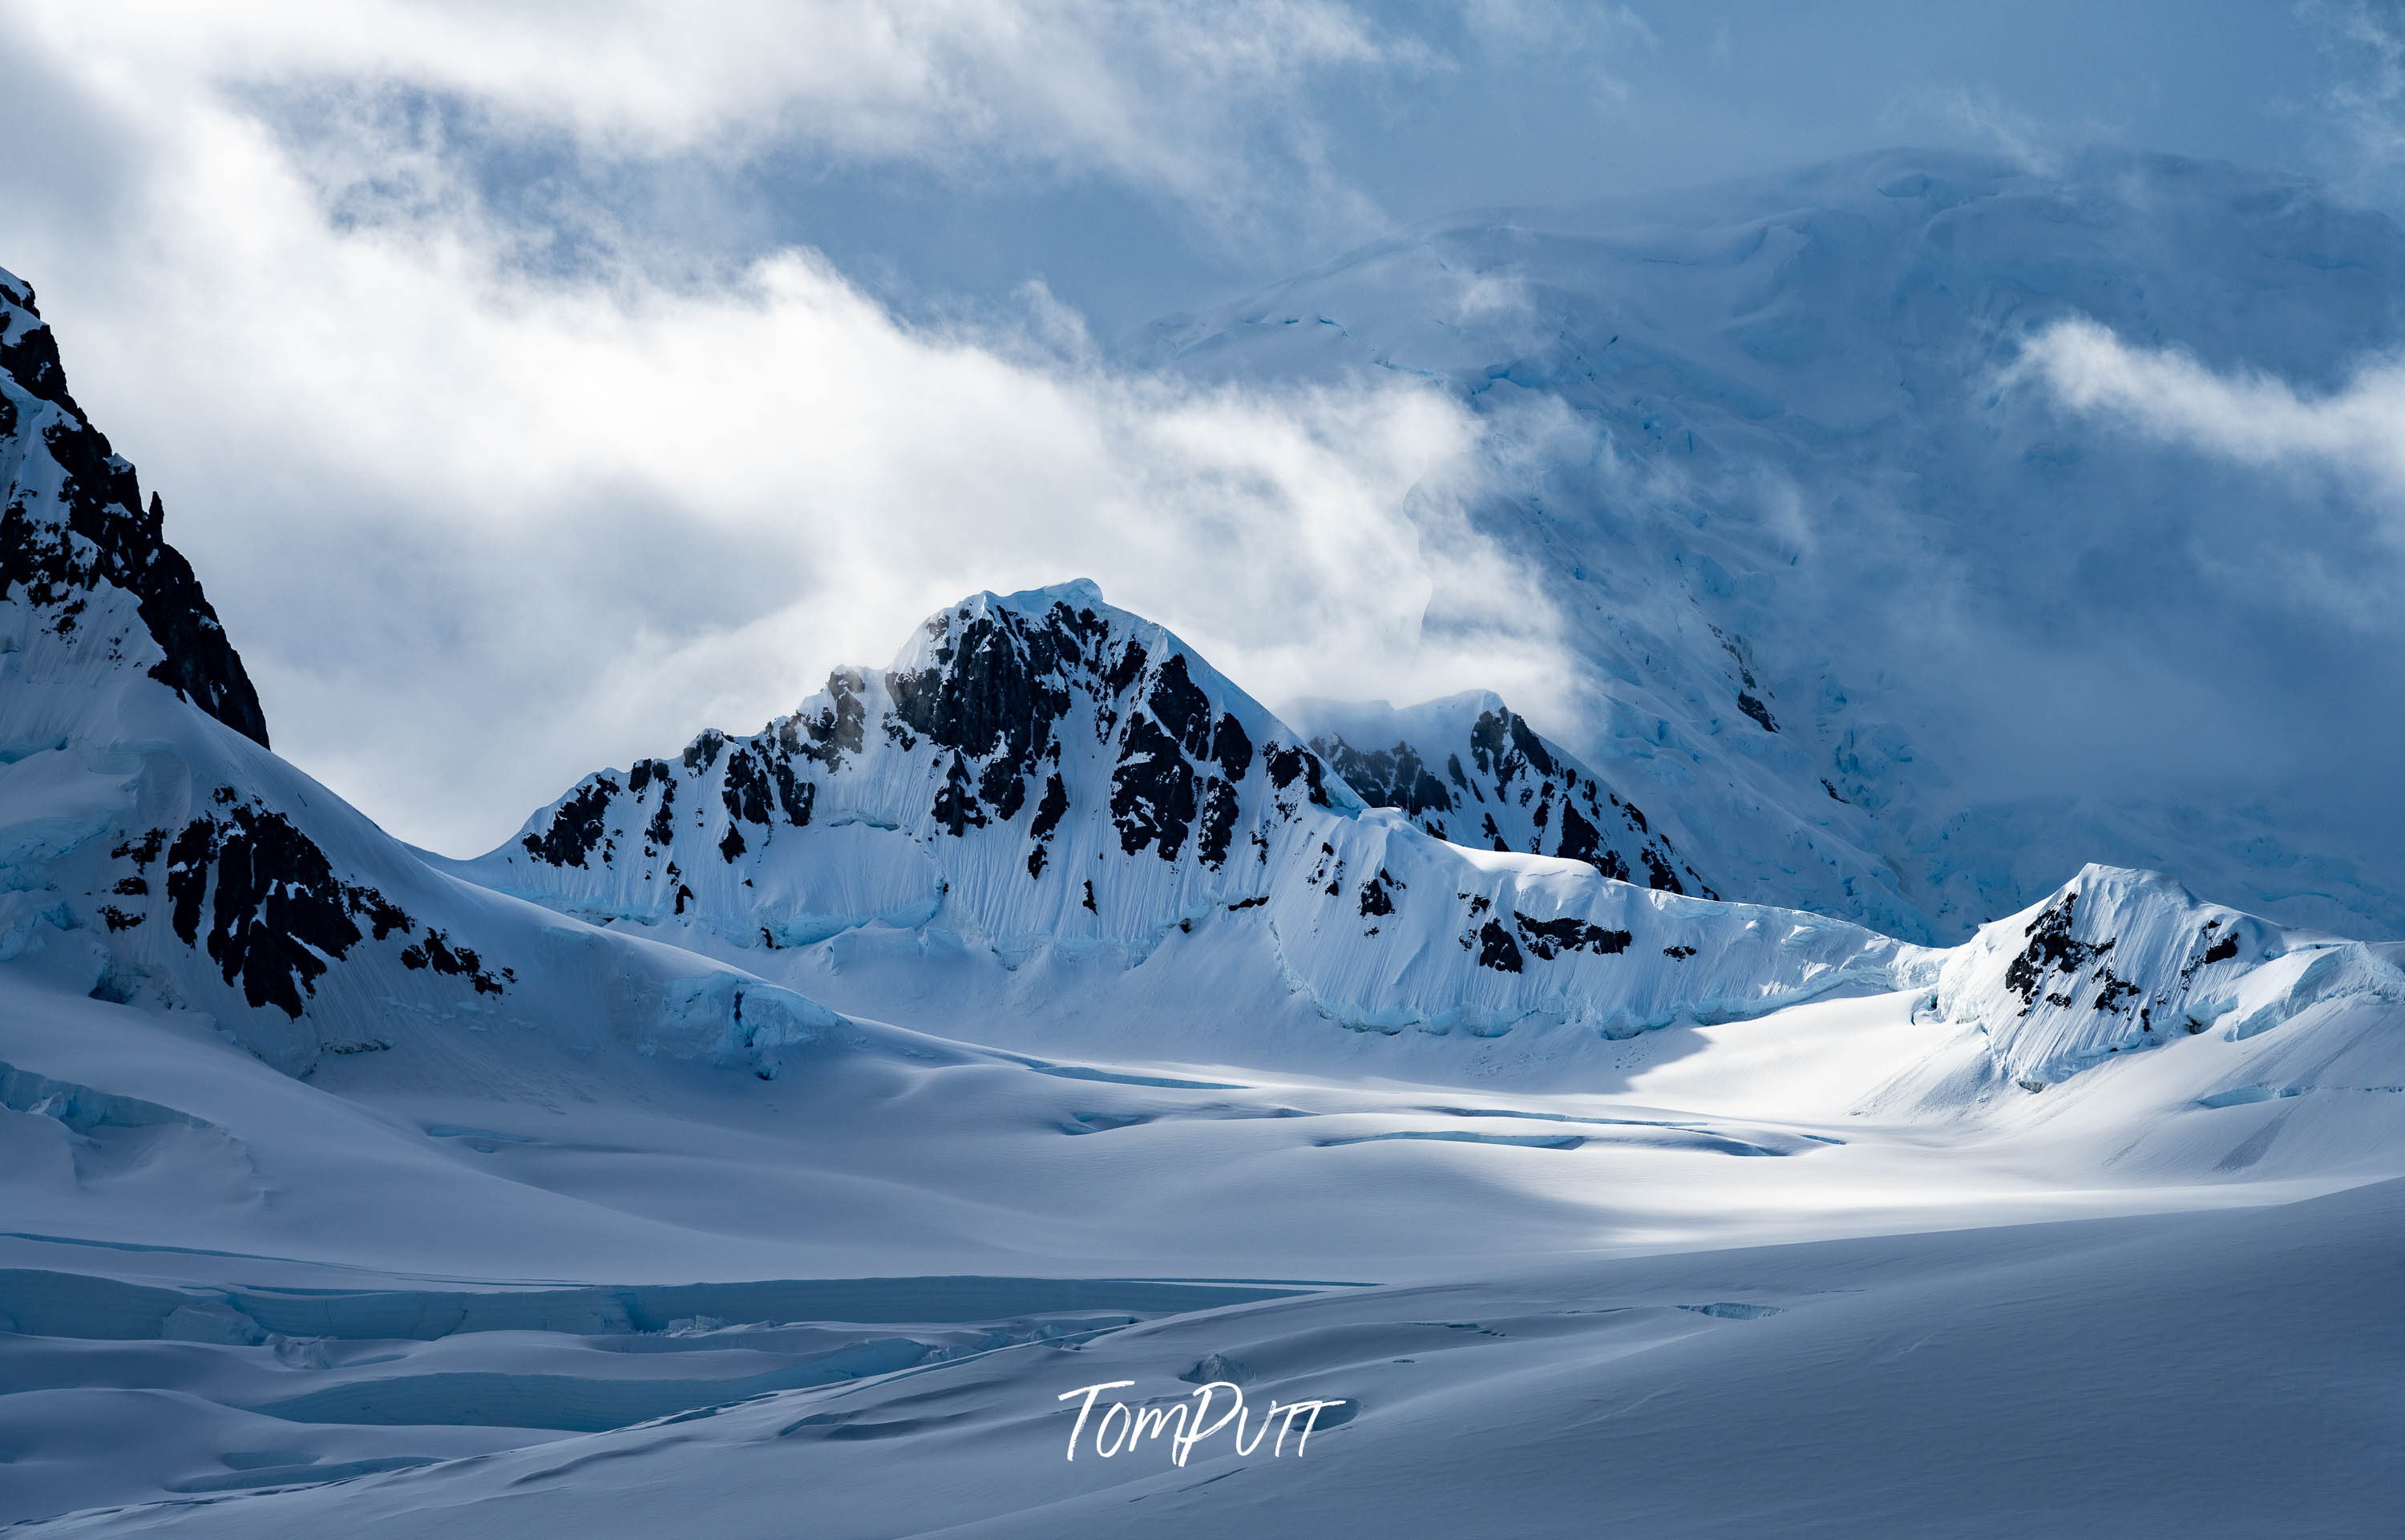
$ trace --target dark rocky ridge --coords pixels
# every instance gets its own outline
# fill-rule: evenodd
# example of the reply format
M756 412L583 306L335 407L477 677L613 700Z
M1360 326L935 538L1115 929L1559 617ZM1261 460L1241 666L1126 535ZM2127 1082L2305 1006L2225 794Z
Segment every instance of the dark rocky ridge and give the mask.
M70 396L53 334L38 315L31 288L0 274L0 443L24 436L0 516L0 594L21 591L62 635L71 632L95 586L105 583L134 595L147 628L165 657L149 673L229 728L267 747L268 732L255 689L190 565L162 537L163 505L154 491L145 507L134 467L116 453ZM54 491L33 485L38 460L47 458L60 472Z
M1399 740L1385 747L1361 747L1335 729L1314 734L1312 746L1370 806L1396 808L1432 836L1476 848L1554 855L1585 862L1607 877L1676 894L1717 898L1716 891L1650 822L1643 811L1540 737L1520 715L1490 699L1456 742Z
M821 702L739 741L712 729L696 738L677 761L642 760L623 779L608 772L588 778L515 841L527 859L550 867L598 870L626 857L614 830L639 830L642 882L665 884L687 825L672 810L714 802L726 812L726 828L704 843L729 867L765 842L776 827L808 828L828 784L854 771L873 742L925 761L931 791L924 812L935 834L958 840L990 829L1025 841L1014 863L1039 883L1051 862L1050 846L1080 797L1062 772L1065 734L1079 705L1090 706L1092 733L1110 759L1107 787L1099 791L1120 855L1225 868L1249 789L1276 806L1329 805L1332 778L1316 755L1296 742L1257 742L1236 713L1217 706L1182 651L1150 648L1091 607L1061 599L1034 614L1007 606L961 606L928 620L921 659L870 679L857 670L837 670Z

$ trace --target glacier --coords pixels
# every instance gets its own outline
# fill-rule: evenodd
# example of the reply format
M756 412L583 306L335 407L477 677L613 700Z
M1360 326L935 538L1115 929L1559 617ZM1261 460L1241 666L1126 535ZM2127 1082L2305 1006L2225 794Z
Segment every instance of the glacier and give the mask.
M2343 488L2246 471L2074 414L2020 368L2029 340L2069 320L2230 374L2261 373L2316 397L2405 345L2405 232L2298 176L2101 148L2043 171L1997 156L1896 149L1722 185L1563 207L1472 210L1376 243L1266 290L1154 325L1132 354L1197 381L1321 381L1399 373L1442 388L1488 427L1493 491L1470 509L1477 528L1519 562L1558 619L1575 716L1540 725L1641 803L1725 896L1844 915L1915 941L1948 941L2058 887L2089 860L2159 870L2284 921L2391 940L2405 934L2405 827L2371 766L2398 753L2393 546Z
M459 861L408 848L272 750L266 711L152 496L76 403L30 286L0 275L0 1516L59 1535L1019 1533L1130 1522L1169 1533L1559 1533L1605 1517L1655 1534L2378 1533L2401 1505L2395 1274L2405 1180L2405 964L2382 830L2333 844L2304 795L2205 817L2095 779L2014 791L2027 762L1948 726L1934 683L1881 620L1836 625L1906 568L1867 560L1893 522L1805 530L1765 513L1763 466L1900 503L2011 585L2052 580L2011 544L2059 539L2166 462L2117 463L2060 422L2045 446L1948 416L1933 380L1976 377L2068 306L2213 358L2330 379L2329 315L2380 340L2394 233L2257 173L2106 155L2052 179L1973 158L1897 155L1606 209L1453 220L1152 337L1171 369L1423 369L1499 417L1568 402L1609 446L1536 502L1484 508L1488 529L1554 547L1540 566L1593 668L1595 722L1537 721L1484 691L1422 703L1258 700L1171 631L1079 582L966 597L757 732L737 723L569 787L495 852ZM1337 1401L1301 1457L1061 1461L1077 1387L1125 1381L1127 1401L1162 1411L1221 1381L1258 1404ZM2211 250L2181 263L2131 246L2130 232Z

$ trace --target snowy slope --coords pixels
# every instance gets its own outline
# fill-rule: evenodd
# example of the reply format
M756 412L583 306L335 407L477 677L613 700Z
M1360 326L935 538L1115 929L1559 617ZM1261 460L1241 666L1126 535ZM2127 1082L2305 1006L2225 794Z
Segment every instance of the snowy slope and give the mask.
M2389 1531L2405 1491L2392 1450L2405 1425L2393 1387L2405 1348L2384 1281L2398 1266L2405 1189L2392 1182L2281 1208L1468 1271L1443 1285L1308 1293L916 1366L846 1386L768 1394L715 1410L475 1459L433 1462L343 1483L179 1501L56 1521L43 1532L77 1535L432 1537L509 1533L613 1537L705 1532L727 1536L1057 1535L1131 1525L1170 1535L1560 1535L1610 1519L1647 1535L1896 1536L2378 1534ZM1208 1380L1216 1416L1245 1395L1245 1429L1220 1426L1175 1462L1185 1416L1127 1448L1127 1414L1102 1429L1110 1406L1189 1409ZM1302 1442L1259 1437L1272 1406L1332 1401ZM1085 1387L1104 1387L1084 1430L1076 1419ZM284 1480L311 1479L288 1456Z
M1922 1503L1977 1491L1987 1453L2082 1431L2055 1476L2080 1485L2126 1467L2154 1413L2139 1388L2282 1353L2290 1368L2226 1384L2214 1404L2243 1425L2385 1372L2384 1327L2345 1302L2392 1220L2201 1222L2159 1266L2127 1271L2159 1228L1928 1234L2046 1219L2277 1203L2398 1174L2405 1135L2405 1033L2362 996L2327 1000L2251 1037L2182 1034L2161 1052L2114 1056L2037 1095L2004 1084L1944 1099L1980 1034L1926 1010L1926 993L1822 1002L1720 1026L1670 1028L1612 1044L1613 1088L1582 1095L1293 1076L1154 1058L1099 1064L1025 1059L888 1031L826 1046L771 1082L617 1043L521 1031L331 1058L305 1081L277 1073L183 1012L96 1001L0 965L0 1512L13 1519L126 1502L172 1505L83 1521L108 1530L461 1533L498 1491L522 1533L656 1533L685 1510L738 1533L784 1533L791 1461L862 1505L809 1510L830 1533L911 1531L1093 1493L1029 1454L1066 1389L1123 1377L1177 1397L1207 1358L1258 1394L1360 1396L1364 1432L1416 1403L1446 1416L1396 1427L1379 1460L1423 1463L1468 1431L1447 1409L1513 1386L1528 1426L1569 1424L1643 1352L1835 1307L1850 1325L1800 1367L1793 1342L1667 1369L1672 1379L1803 1372L1813 1383L1812 1465L1866 1481L1889 1440L1850 1422L1898 1392L1880 1342L1958 1345L1925 1384L1949 1406L1915 1414L1983 1459L1922 1469ZM640 1471L641 1498L612 1519L581 1507L588 1481L524 1480L545 1454ZM1353 1503L1409 1479L1330 1464L1294 1491ZM1671 1483L1707 1533L1753 1500L1694 1492L1699 1468ZM2148 1298L2150 1321L2200 1287L2216 1303L2133 1338L2120 1300ZM1919 1237L1780 1253L1732 1253L1733 1245L1914 1232ZM1795 1445L1792 1408L1751 1434L1755 1463ZM2065 1365L2088 1365L2118 1393L2061 1398ZM2352 1345L2347 1374L2314 1357L2322 1323ZM2268 1272L2233 1278L2229 1256L2280 1245ZM2224 1459L2144 1463L2211 1484ZM289 1505L213 1502L270 1488L314 1489ZM1549 1488L1589 1463L1566 1452L1531 1476ZM2330 1434L2370 1439L2380 1425L2339 1411ZM422 1471L402 1486L349 1484L402 1466ZM2317 1485L2309 1512L2356 1512ZM949 1420L907 1422L930 1392ZM1093 1479L1154 1481L1113 1461Z
M843 671L798 712L743 740L706 732L678 756L590 776L493 853L451 869L492 887L597 921L631 921L741 950L746 967L822 991L840 948L855 933L935 937L989 962L986 978L1100 953L1123 970L1151 965L1144 1003L1154 1042L1229 1014L1216 972L1276 982L1321 1015L1357 1029L1494 1034L1536 1016L1612 1033L1758 1012L1838 988L1899 988L1934 966L1930 955L1840 920L1680 896L1604 876L1629 853L1671 873L1672 852L1643 833L1643 815L1551 755L1533 734L1470 752L1483 782L1513 806L1512 833L1539 844L1537 819L1554 810L1552 856L1467 850L1436 838L1397 810L1372 810L1290 729L1162 628L1107 605L1090 583L1003 596L981 594L931 618L887 671ZM1163 943L1196 935L1201 959Z
M1846 915L1910 940L1950 940L2061 885L2089 860L2154 869L2285 922L2373 937L2405 936L2405 818L2365 766L2394 760L2405 684L2392 666L2394 553L2345 492L2235 470L2068 413L2009 372L2028 337L2057 318L2089 318L2136 346L2182 348L2214 370L2266 373L2314 395L2404 341L2405 232L2293 177L2160 157L2097 150L2046 174L1979 156L1897 150L1734 184L1578 207L1478 211L1433 223L1245 299L1156 326L1142 356L1203 378L1307 378L1394 370L1442 383L1493 431L1497 492L1473 516L1544 587L1584 688L1585 720L1538 724L1648 812L1722 895Z

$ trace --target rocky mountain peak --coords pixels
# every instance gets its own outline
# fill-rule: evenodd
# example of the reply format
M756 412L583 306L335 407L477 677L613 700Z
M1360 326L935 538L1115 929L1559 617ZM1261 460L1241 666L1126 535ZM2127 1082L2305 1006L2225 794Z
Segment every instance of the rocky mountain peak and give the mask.
M69 394L54 335L36 309L32 286L0 270L0 595L33 606L40 628L64 642L105 589L129 594L159 655L147 673L220 722L265 747L269 736L256 690L187 560L163 539L163 505L155 491L145 503L134 466L117 453Z

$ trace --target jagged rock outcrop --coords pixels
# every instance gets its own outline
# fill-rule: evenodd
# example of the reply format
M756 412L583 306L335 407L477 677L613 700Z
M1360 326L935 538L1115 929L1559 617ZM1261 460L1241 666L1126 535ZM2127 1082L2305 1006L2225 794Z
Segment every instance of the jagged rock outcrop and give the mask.
M1401 710L1384 705L1313 701L1299 710L1312 746L1371 806L1396 808L1434 837L1473 848L1554 855L1587 862L1606 877L1675 894L1721 897L1638 806L1554 742L1542 737L1492 692L1472 692Z
M54 337L37 312L32 286L0 270L0 595L32 607L40 625L62 638L74 633L104 586L128 594L157 658L145 665L148 675L263 747L269 743L266 724L253 685L190 565L162 537L162 502L154 491L145 506L135 472L86 416L70 395Z
M328 1056L405 1050L415 1034L513 1021L591 1037L612 1033L773 1073L784 1053L839 1035L841 1019L791 992L696 958L613 939L436 873L367 819L272 754L258 695L189 563L164 540L162 508L70 396L57 346L26 283L0 271L0 961L100 997L203 1010L270 1064L306 1075Z
M842 670L801 710L744 739L705 731L680 755L588 777L498 850L454 869L471 879L597 922L634 921L759 954L809 949L847 932L885 927L956 938L1009 969L1043 954L1106 948L1131 966L1204 926L1247 951L1239 968L1277 978L1328 1016L1357 1028L1495 1031L1539 1013L1617 1031L1761 1011L1843 984L1883 985L1918 953L1849 923L1681 896L1707 886L1640 829L1642 817L1498 709L1465 720L1482 796L1509 810L1513 835L1554 853L1470 851L1444 841L1403 813L1371 808L1311 745L1161 627L1107 605L1090 582L1009 595L979 594L932 617L888 670ZM1667 879L1653 888L1607 877L1610 860L1644 865L1649 854Z
M1932 1002L1944 1020L1978 1026L1999 1074L2034 1092L2113 1056L2163 1047L2182 1038L2208 1034L2241 1041L2280 1025L2314 1004L2349 995L2372 994L2405 1004L2405 977L2373 947L2314 932L2284 929L2255 916L2202 900L2162 875L2091 865L2038 905L1990 925L1948 955Z

